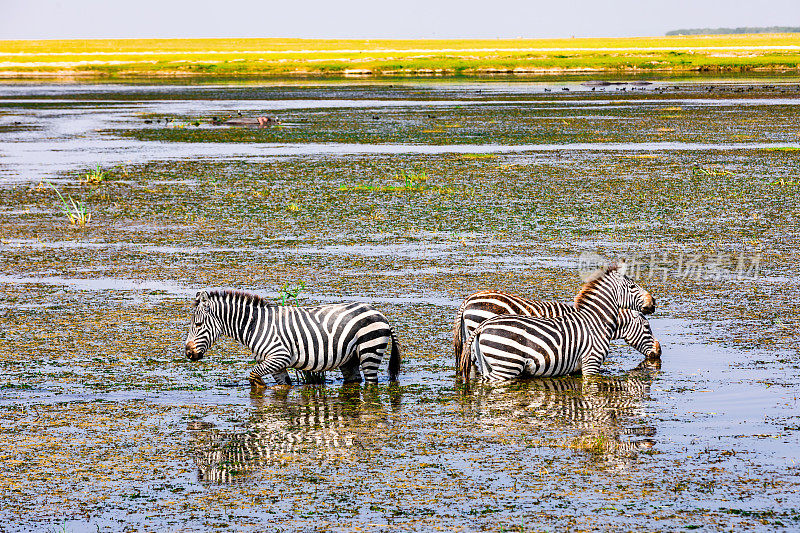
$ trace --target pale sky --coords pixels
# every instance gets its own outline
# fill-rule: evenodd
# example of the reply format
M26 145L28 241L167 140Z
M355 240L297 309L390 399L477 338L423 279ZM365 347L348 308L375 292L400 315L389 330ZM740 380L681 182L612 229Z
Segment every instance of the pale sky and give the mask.
M659 36L670 30L684 28L757 26L800 26L800 0L410 0L391 2L376 0L132 0L0 0L0 39L206 37L393 38L498 38Z

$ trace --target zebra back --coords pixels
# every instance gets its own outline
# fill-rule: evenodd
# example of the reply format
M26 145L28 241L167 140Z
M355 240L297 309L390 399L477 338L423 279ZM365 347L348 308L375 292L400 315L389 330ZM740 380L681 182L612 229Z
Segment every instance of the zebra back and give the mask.
M506 314L543 317L547 318L561 315L572 310L572 304L553 301L546 301L532 300L513 294L500 291L481 291L468 296L460 306L453 326L453 337L454 353L457 360L470 333L484 321L492 317Z

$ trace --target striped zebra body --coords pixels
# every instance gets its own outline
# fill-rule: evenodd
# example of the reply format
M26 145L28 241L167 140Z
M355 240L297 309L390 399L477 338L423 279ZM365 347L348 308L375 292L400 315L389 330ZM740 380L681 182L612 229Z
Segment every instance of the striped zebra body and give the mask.
M239 291L220 290L197 293L193 316L186 342L186 355L191 360L200 360L220 335L226 335L245 345L253 352L257 363L248 377L253 385L264 386L263 375L272 374L278 384L290 384L287 368L316 372L320 372L341 368L346 382L360 381L362 371L366 382L377 383L379 364L391 341L392 347L389 364L389 380L396 381L400 363L399 344L385 316L367 303L350 303L305 307L293 307L277 305L259 296Z
M655 310L655 302L652 296L624 275L624 267L612 266L602 270L587 282L575 299L575 311L555 318L545 318L516 315L506 315L488 319L475 329L462 350L458 366L463 378L467 380L474 360L483 378L490 381L505 381L521 375L536 376L560 376L580 371L585 375L597 374L609 350L611 339L618 326L620 308L649 313Z
M520 296L499 291L482 291L469 296L460 306L453 329L453 341L456 360L463 349L464 343L478 326L487 320L502 315L518 315L545 318L553 318L576 312L573 302L543 301L531 300ZM620 308L617 327L612 334L612 339L622 339L650 359L657 359L661 354L660 344L654 337L648 321L640 312Z

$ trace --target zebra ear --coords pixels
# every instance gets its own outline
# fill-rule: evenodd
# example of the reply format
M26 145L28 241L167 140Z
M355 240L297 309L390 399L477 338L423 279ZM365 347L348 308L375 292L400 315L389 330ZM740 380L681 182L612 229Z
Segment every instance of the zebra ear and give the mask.
M628 266L625 260L623 259L616 263L617 269L617 271L620 275L625 276L627 271Z
M205 291L199 291L196 295L195 302L196 306L200 304L207 304L209 300L209 296L207 292Z

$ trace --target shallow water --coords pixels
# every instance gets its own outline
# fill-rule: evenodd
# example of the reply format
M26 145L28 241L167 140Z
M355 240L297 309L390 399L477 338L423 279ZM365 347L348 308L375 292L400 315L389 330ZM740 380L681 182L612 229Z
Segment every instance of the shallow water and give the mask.
M596 92L571 84L510 83L304 84L190 86L0 85L0 366L0 433L3 445L0 517L6 529L126 530L421 530L704 529L790 530L800 527L797 333L799 116L797 84L741 81L661 84L636 92ZM496 288L545 299L570 300L579 289L582 252L634 259L638 279L660 303L651 325L664 350L661 368L643 366L638 353L616 343L598 381L571 377L465 390L454 382L450 328L459 302L476 289ZM198 364L183 358L183 344L192 297L200 288L237 287L275 298L284 283L305 282L301 303L370 301L390 317L404 348L400 386L345 387L339 372L328 373L326 385L252 394L245 380L252 356L224 339ZM276 114L292 127L254 130L191 125L189 121L237 110ZM86 228L70 227L45 179L88 206L93 218ZM78 179L98 163L110 172L107 182L89 187ZM417 176L409 187L401 172Z

